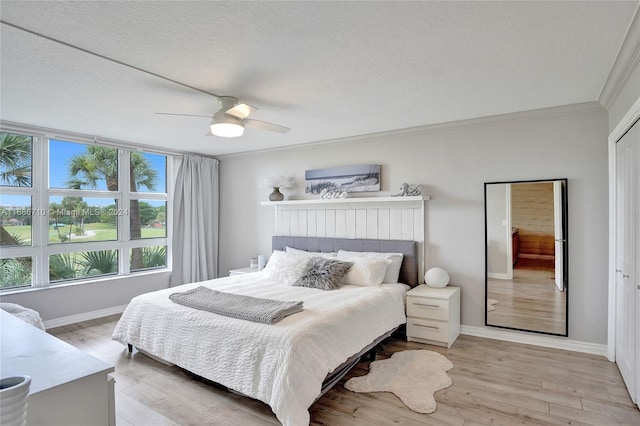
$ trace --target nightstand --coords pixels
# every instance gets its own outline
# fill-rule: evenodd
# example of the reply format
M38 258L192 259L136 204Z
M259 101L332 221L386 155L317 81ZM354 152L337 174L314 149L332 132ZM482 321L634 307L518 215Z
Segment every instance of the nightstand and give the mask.
M449 348L460 334L460 287L447 286L443 288L432 288L425 285L419 285L408 292L406 297L407 311L407 341L443 346Z
M233 269L229 271L229 276L242 275L257 272L259 271L257 267L253 268L251 267L247 267L245 268Z

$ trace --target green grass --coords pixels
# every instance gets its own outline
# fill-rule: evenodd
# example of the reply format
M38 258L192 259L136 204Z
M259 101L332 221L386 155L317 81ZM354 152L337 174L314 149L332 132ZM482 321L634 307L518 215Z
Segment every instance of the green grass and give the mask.
M115 225L102 223L92 223L84 225L85 235L77 236L72 235L69 241L74 242L116 241L117 239L117 233ZM58 230L55 230L53 226L49 225L49 243L54 244L61 242L59 238ZM64 225L66 226L59 228L60 235L67 237L69 236L69 232L73 232L75 230L75 226Z
M145 238L164 238L166 235L166 230L163 228L142 228L142 237Z
M25 243L29 244L32 237L31 234L31 225L23 225L21 226L6 226L4 227L6 231L22 240L25 240Z
M85 224L85 232L86 236L80 237L76 237L72 236L71 241L77 242L113 241L117 240L117 231L114 225L102 223L93 223L89 224ZM17 236L22 240L24 240L26 244L30 244L32 236L31 233L31 226L27 225L21 226L8 226L4 228L11 234ZM166 231L162 228L158 228L142 227L142 238L164 238ZM57 231L50 224L49 229L49 243L54 244L60 243ZM60 234L66 236L69 234L69 225L60 228Z
M114 225L99 223L85 224L85 232L86 236L80 237L72 237L71 241L80 242L103 241L113 241L117 240L117 231ZM151 228L143 227L142 232L142 238L161 238L165 237L165 229L159 228ZM58 243L59 241L57 231L50 227L49 239L51 243ZM68 235L69 230L67 226L60 229L62 235L66 231L66 235Z

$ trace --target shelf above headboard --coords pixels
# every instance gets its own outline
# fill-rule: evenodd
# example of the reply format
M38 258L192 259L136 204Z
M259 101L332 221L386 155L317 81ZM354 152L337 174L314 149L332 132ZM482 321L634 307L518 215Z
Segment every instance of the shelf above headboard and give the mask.
M298 206L305 208L312 206L321 206L323 208L329 205L345 206L347 209L349 205L362 206L369 204L375 204L377 205L390 203L399 206L408 205L414 203L419 203L430 199L430 197L425 195L418 196L405 196L369 197L351 198L335 199L313 199L297 200L275 201L264 201L259 204L266 206L285 206L291 208Z

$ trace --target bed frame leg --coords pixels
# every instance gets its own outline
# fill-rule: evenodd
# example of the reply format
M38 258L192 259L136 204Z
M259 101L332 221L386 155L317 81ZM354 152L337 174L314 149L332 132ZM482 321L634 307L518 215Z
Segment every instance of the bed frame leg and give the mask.
M133 345L131 344L127 344L129 354L130 353L134 352L133 351Z
M370 362L372 362L376 360L377 351L377 347L373 347L368 353L368 357Z

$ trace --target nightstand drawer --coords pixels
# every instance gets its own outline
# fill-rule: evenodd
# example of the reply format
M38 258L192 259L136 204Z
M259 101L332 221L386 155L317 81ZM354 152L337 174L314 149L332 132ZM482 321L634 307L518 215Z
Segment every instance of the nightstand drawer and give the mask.
M411 297L407 297L407 316L410 317L433 319L448 321L449 317L449 300L431 298Z
M418 338L442 342L447 342L449 337L449 324L438 321L427 320L418 318L407 317L407 335Z

